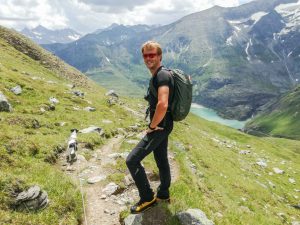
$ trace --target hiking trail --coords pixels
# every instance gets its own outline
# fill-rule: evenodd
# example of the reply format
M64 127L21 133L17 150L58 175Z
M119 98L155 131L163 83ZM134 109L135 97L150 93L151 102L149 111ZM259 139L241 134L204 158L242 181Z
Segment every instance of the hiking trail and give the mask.
M120 149L122 142L128 139L124 136L119 135L110 139L99 149L92 150L84 148L84 144L78 143L77 160L71 165L66 162L66 153L62 154L59 161L59 164L66 174L73 178L76 183L81 187L82 194L86 197L84 198L85 208L85 215L83 215L83 225L115 225L120 224L119 217L120 211L129 210L130 206L139 200L137 189L133 182L128 170L124 174L124 186L117 189L113 185L109 187L106 185L111 182L106 179L117 171L116 160L121 159L125 165L125 161L127 154L120 153ZM179 176L179 169L174 159L173 153L169 150L168 155L171 171L172 182L176 181ZM159 184L158 178L145 168L148 178L153 189L155 191ZM88 160L85 159L82 154L90 150L92 157ZM94 180L99 180L91 184L87 181Z

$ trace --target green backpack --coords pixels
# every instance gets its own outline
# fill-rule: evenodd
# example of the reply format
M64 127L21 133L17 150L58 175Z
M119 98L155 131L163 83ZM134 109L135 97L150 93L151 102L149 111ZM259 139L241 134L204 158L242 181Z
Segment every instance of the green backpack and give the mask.
M170 110L174 121L180 121L186 118L190 110L191 105L192 101L192 86L191 77L183 72L182 70L176 69L170 69L162 68L169 71L172 77L172 78L174 85L174 91L171 102L171 108ZM157 91L154 86L152 81L151 83L150 81L150 87L149 87L152 94L157 98Z

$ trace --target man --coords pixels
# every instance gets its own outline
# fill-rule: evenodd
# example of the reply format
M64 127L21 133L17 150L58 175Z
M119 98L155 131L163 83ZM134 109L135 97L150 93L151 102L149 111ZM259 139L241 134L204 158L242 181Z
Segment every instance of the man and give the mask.
M134 180L139 192L140 201L131 207L131 213L139 213L147 209L158 201L164 200L169 201L169 189L171 181L170 169L167 152L168 142L168 137L173 128L173 120L169 110L174 87L173 81L169 71L164 69L161 63L162 57L162 50L159 44L153 41L149 41L144 44L141 49L145 64L150 71L152 76L150 80L157 91L157 98L148 90L148 99L150 110L150 122L146 131L146 134L143 138L131 152L126 159L127 166ZM155 160L159 170L160 181L160 185L158 188L156 198L151 188L144 169L140 162L153 151Z

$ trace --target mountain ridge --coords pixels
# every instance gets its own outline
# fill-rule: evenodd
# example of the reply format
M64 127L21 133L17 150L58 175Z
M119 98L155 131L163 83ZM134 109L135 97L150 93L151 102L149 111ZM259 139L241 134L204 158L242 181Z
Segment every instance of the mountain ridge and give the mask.
M188 15L173 23L150 30L146 32L142 32L138 35L128 27L126 31L127 38L121 40L122 34L119 28L115 27L110 31L112 35L100 33L99 36L90 36L90 42L80 39L74 43L56 46L50 45L43 45L46 49L50 50L73 66L93 77L98 77L98 81L107 76L107 71L124 77L134 82L141 87L146 87L146 83L140 74L141 70L145 72L139 50L142 43L148 40L155 39L163 45L163 62L168 67L181 69L193 76L194 84L194 101L215 110L223 117L244 120L253 116L261 106L290 90L300 82L300 66L297 53L300 49L300 32L295 19L289 13L297 14L297 10L300 6L299 1L291 0L280 1L276 0L267 1L256 1L234 8L228 8L216 7ZM106 45L103 39L116 40L112 45ZM295 3L296 11L290 8Z

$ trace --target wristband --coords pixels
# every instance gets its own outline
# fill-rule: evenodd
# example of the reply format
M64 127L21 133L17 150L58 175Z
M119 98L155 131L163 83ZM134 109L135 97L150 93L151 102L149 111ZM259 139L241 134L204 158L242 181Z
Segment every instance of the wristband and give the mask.
M157 127L153 128L151 127L149 123L148 128L151 130L155 130L156 128Z

